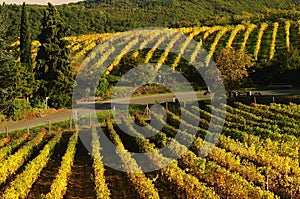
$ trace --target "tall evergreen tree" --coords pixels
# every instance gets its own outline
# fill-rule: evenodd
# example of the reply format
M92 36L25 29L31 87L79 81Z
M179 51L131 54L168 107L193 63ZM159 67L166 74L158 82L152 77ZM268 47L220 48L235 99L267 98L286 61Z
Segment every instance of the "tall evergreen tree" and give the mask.
M31 34L30 25L28 19L28 14L27 10L26 5L27 4L23 3L22 8L21 20L20 33L20 61L22 65L22 71L18 71L19 73L22 72L23 74L24 89L22 93L23 98L24 97L32 97L32 95L37 86L34 80L34 75L32 65L32 61L31 40Z
M67 29L62 22L60 18L59 14L57 10L52 4L48 3L48 6L44 13L44 17L42 20L42 30L39 36L39 40L41 44L38 51L36 59L37 64L35 70L35 77L39 82L39 88L37 94L39 98L45 99L46 97L50 97L50 105L56 108L63 107L69 105L73 88L74 78L71 71L70 52L67 47L69 43L64 38L67 33Z
M6 7L4 4L0 9L0 100L0 112L4 114L9 116L13 116L15 108L14 103L17 97L21 97L26 89L26 75L22 69L21 64L17 62L17 53L10 49L7 39L6 33L7 27L6 28L7 22Z
M29 72L32 72L32 68L31 47L31 42L30 27L28 19L28 15L26 6L24 1L22 8L21 22L20 31L20 60L22 64L24 64Z

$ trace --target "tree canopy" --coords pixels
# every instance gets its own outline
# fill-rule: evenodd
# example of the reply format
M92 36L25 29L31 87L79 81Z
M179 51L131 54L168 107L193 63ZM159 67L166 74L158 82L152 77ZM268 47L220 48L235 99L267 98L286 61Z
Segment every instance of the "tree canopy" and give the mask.
M31 53L32 55L31 46L31 40L30 25L28 19L28 14L27 9L25 3L23 3L22 8L21 24L20 29L20 59L21 63L25 65L27 68L27 70L32 72L32 58Z
M3 114L10 116L14 115L15 106L14 106L15 100L19 97L25 96L28 90L27 74L25 69L24 71L20 62L16 62L17 53L11 49L7 41L6 37L7 23L6 24L7 18L7 13L4 6L2 7L0 17L0 99L1 97L0 104L0 109Z
M49 3L47 9L45 10L44 17L42 21L42 30L39 39L41 46L39 47L36 59L37 64L35 70L35 79L39 82L39 86L38 90L36 94L38 98L45 99L46 97L50 97L50 106L52 102L54 107L63 107L70 103L70 98L74 82L69 57L68 41L64 39L67 33L67 28L61 21L59 14L57 10L53 5Z
M57 6L56 7L60 13L62 21L67 24L71 24L69 35L73 35L93 33L114 32L129 30L136 28L147 27L176 27L205 25L207 26L244 23L258 23L262 21L272 21L280 19L298 20L300 16L299 2L291 0L267 0L259 1L247 0L243 1L229 0L199 1L193 0L145 0L141 1L135 0L88 0L80 2ZM41 21L45 7L40 5L28 5L29 19L32 30L32 38L36 39L40 32ZM16 33L20 23L21 5L8 5L8 13L9 17L8 24L8 32L12 40L16 40L18 35Z
M216 56L215 63L221 74L226 90L231 91L235 89L238 89L242 84L246 77L248 77L248 69L254 65L254 62L252 56L251 56L244 51L236 50L232 48L224 48L218 51L217 50Z

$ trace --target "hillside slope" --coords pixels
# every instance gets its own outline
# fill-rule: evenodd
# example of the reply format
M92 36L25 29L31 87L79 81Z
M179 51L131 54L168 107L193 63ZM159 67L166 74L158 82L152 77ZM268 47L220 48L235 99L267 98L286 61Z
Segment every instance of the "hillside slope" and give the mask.
M234 24L247 21L256 22L262 20L276 18L299 18L298 8L299 0L263 0L261 1L251 0L160 0L87 0L86 1L57 6L64 21L70 26L70 35L93 33L114 32L127 30L135 28L156 26L157 27L178 27L199 25ZM10 22L8 25L8 34L14 41L17 37L20 20L21 5L8 5L8 9ZM40 21L42 17L45 6L37 5L30 5L29 8L33 39L36 39L40 29ZM283 14L284 10L289 9L294 8L293 14Z

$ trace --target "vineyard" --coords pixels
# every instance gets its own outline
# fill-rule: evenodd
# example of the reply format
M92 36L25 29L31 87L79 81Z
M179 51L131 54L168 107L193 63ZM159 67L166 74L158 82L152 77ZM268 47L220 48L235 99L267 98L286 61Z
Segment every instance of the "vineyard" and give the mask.
M14 132L10 134L10 139L2 137L0 143L1 166L0 173L0 190L1 198L150 198L300 198L300 185L299 148L300 144L299 133L300 106L295 104L276 104L266 105L258 104L246 105L238 102L232 105L226 105L226 120L223 131L213 149L204 157L198 154L206 139L212 132L207 131L209 124L212 119L216 121L221 120L217 115L211 115L212 109L216 112L221 111L208 104L198 107L193 103L179 109L175 102L171 109L162 113L166 120L157 113L151 112L151 124L137 113L131 118L121 118L117 120L108 117L97 124L91 123L91 126L75 131L63 126L59 126L49 132L44 129L30 132L25 134ZM151 172L143 172L146 166L153 165L159 167L164 161L171 162L167 166ZM112 158L106 154L116 156L118 170L113 169L104 164ZM116 146L113 150L107 153L106 143L108 140ZM132 152L145 154L146 159L140 160ZM171 155L182 154L178 159L170 159ZM160 152L160 148L165 148L168 156ZM190 124L189 120L197 121L198 125ZM192 141L190 146L186 147L187 141ZM173 138L180 133L180 139ZM196 137L189 132L197 132ZM144 129L137 128L133 122ZM162 129L155 128L161 125ZM103 130L100 134L99 128ZM125 170L132 172L121 172Z
M288 21L283 22L255 24L244 25L240 24L231 26L200 27L173 29L186 35L191 39L195 39L199 44L199 45L204 47L208 53L206 60L207 65L215 53L215 51L225 47L232 47L236 49L246 50L250 55L251 53L256 60L273 60L277 52L283 49L289 49L292 44L295 47L299 47L300 43L299 39L300 33L300 22ZM118 33L107 33L105 34L96 34L86 35L67 37L66 39L70 41L70 48L73 66L75 71L77 71L83 59L99 44L108 39L118 35ZM152 35L140 46L140 50L149 43L153 42L153 47L144 57L146 63L151 62L152 55L163 41L159 39L159 35ZM160 65L166 61L170 50L166 49L160 56L158 63ZM38 42L33 42L33 59L36 55L39 44ZM172 62L172 67L176 67L180 61L179 56ZM187 41L182 44L181 52L187 47L189 42ZM169 48L176 43L177 38L175 37L170 44ZM121 54L114 64L118 64L123 55ZM133 55L133 57L137 57L139 53L137 50ZM15 42L12 46L18 46L20 42ZM127 45L135 45L130 43Z

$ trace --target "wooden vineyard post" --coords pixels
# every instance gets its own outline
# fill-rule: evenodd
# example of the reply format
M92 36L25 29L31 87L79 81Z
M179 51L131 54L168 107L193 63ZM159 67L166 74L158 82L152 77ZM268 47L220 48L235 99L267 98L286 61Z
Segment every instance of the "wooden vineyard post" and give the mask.
M51 129L51 121L49 119L48 124L48 129L50 135Z
M150 111L148 103L147 105L144 113L144 115L149 116L150 115Z
M27 131L28 135L30 135L28 123L26 121Z
M74 118L76 126L77 124L77 120L78 114L76 110L74 113Z
M90 112L89 117L90 129L92 126L92 116Z
M6 127L6 138L8 135L8 127Z
M69 117L69 127L71 131L72 128L72 117Z
M50 135L51 129L51 121L50 120L45 120L47 121L43 121L48 123L48 132Z

